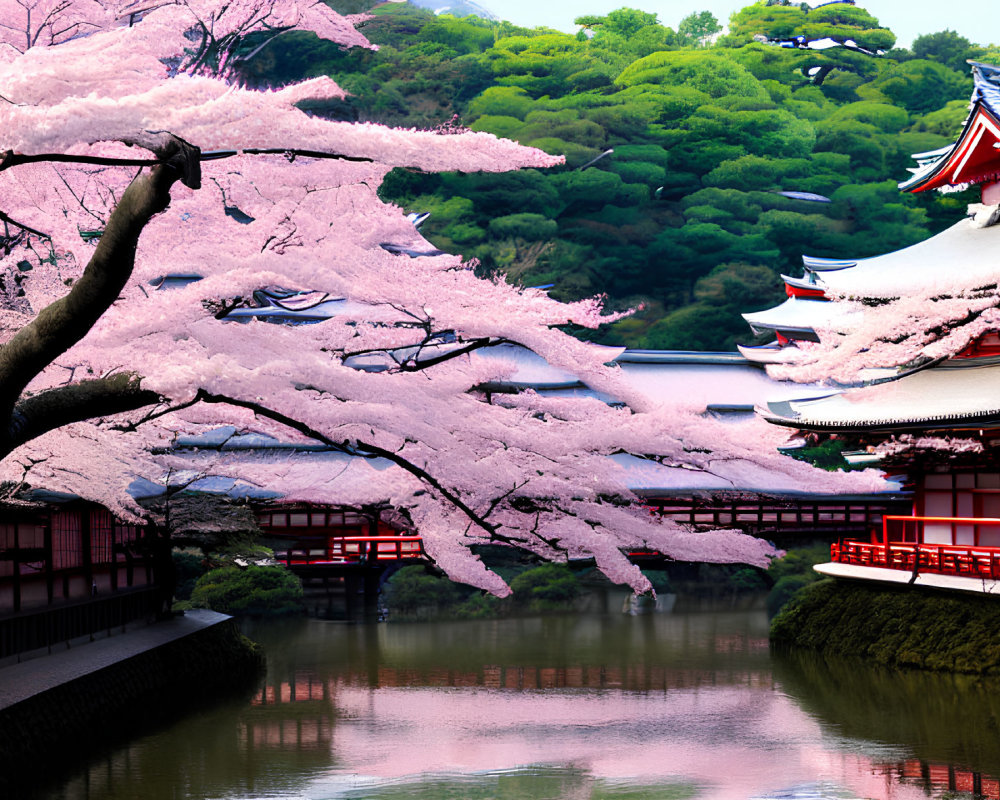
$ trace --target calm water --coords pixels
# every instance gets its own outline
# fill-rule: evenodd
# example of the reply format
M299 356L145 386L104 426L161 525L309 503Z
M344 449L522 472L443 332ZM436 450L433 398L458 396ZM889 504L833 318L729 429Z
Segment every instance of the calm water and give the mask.
M962 678L876 671L857 664L829 664L807 656L781 657L770 653L763 612L678 612L645 616L600 615L491 621L353 626L312 620L257 627L247 632L264 644L270 656L266 683L255 697L207 710L106 754L49 795L49 800L201 800L211 798L507 800L536 799L607 800L791 798L971 798L973 787L988 797L1000 797L1000 685Z

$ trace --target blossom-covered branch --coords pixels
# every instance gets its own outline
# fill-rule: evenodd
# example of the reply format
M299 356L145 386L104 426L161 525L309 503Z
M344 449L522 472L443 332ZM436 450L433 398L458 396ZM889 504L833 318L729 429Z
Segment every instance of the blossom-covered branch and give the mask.
M309 0L180 0L152 6L134 5L90 34L24 48L0 67L0 209L7 223L0 272L17 278L0 296L0 456L0 480L28 480L93 499L124 515L142 514L126 490L132 481L191 471L279 491L288 501L393 507L419 531L428 553L453 576L503 595L508 588L478 560L471 546L498 540L550 557L593 557L610 576L645 591L649 584L622 552L634 546L652 547L673 558L765 564L774 547L736 532L695 533L647 514L630 488L620 454L637 454L659 469L679 468L725 485L757 473L811 490L835 482L859 492L877 483L875 476L826 476L774 453L777 434L716 424L676 398L663 398L629 382L611 361L620 351L589 344L565 333L566 326L597 327L622 315L605 312L602 297L564 305L540 290L479 278L460 255L443 253L422 238L401 209L382 202L377 190L390 169L490 171L559 166L563 159L488 134L459 130L451 135L332 121L300 110L305 101L339 102L345 93L327 77L262 92L231 84L232 66L264 39L285 30L309 29L344 45L366 45L349 20ZM546 396L516 383L517 363L497 352L501 344L528 350L590 390L578 396ZM263 448L176 447L178 443L213 439L221 425L229 439L270 442ZM19 0L0 0L0 20L14 6Z

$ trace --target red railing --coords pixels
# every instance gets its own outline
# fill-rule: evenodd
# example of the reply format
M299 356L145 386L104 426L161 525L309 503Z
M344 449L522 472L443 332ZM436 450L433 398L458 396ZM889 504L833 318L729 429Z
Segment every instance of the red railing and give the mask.
M348 537L332 537L327 540L326 547L322 547L320 543L289 548L285 551L276 551L274 556L288 566L326 564L345 564L420 558L424 556L421 537L412 535L369 537L356 536Z
M958 546L977 547L1000 547L1000 518L972 517L912 516L885 515L882 521L882 543L925 543L927 539L935 539L938 544L950 543Z
M940 574L996 580L1000 578L1000 548L917 543L891 542L887 544L846 540L831 545L831 558L833 562L864 566L886 568L912 572Z

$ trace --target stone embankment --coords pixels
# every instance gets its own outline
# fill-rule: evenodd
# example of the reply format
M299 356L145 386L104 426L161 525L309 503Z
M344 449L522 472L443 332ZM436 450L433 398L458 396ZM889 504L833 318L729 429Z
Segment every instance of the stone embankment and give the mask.
M209 611L199 610L165 621L0 668L0 797L22 796L22 790L37 783L40 776L49 777L69 769L73 762L100 748L206 702L252 686L264 663L256 647L240 634L232 618Z

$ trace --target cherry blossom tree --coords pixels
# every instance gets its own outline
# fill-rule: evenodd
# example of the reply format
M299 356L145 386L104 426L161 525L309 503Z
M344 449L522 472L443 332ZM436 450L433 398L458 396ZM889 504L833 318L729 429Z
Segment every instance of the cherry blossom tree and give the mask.
M644 591L649 585L621 550L646 545L678 559L766 564L773 548L738 532L695 533L650 516L627 487L625 470L608 456L631 452L650 464L717 476L762 469L813 491L834 480L772 452L782 433L760 422L749 432L711 421L694 409L641 393L608 364L612 354L566 334L568 324L592 328L612 319L597 300L561 305L537 290L479 278L459 256L440 253L421 237L402 210L379 201L377 189L389 169L492 171L557 165L562 160L484 133L416 131L330 121L316 111L344 97L332 80L322 78L275 90L251 91L227 81L236 64L273 36L301 28L347 46L369 46L349 20L310 0L182 0L125 5L78 0L0 0L0 453L0 480L77 492L127 516L143 513L125 490L133 479L192 469L272 489L297 502L390 505L422 534L427 552L452 576L503 595L509 590L468 548L484 542L505 542L551 557L590 556L609 576ZM480 355L499 343L517 343L608 397L547 397L511 384L512 362ZM172 445L180 438L223 426L326 447L327 453L243 457L216 451L181 454ZM277 286L299 305L338 299L337 313L313 326L234 322L235 311L253 307L256 291ZM868 475L843 479L846 491L869 491L878 479ZM198 276L179 289L162 289L167 275Z
M0 58L8 60L32 47L54 45L76 37L105 29L114 23L114 15L108 7L98 1L72 3L67 0L16 0L4 5L3 16L0 20Z

